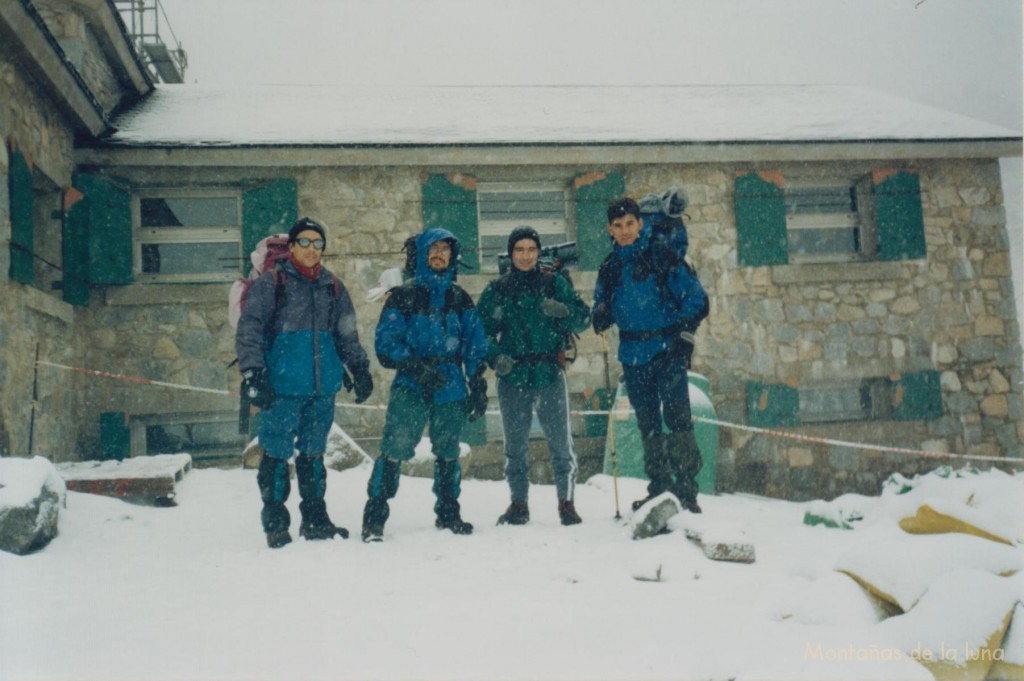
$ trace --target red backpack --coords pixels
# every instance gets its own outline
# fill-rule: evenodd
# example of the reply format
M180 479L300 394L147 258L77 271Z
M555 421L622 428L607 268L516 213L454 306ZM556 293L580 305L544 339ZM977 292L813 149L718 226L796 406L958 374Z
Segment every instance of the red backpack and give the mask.
M252 284L265 272L273 272L275 280L275 291L283 284L278 265L289 257L288 234L278 234L261 239L249 256L253 266L248 277L238 279L232 285L229 292L228 317L232 329L236 329L243 309L248 291Z

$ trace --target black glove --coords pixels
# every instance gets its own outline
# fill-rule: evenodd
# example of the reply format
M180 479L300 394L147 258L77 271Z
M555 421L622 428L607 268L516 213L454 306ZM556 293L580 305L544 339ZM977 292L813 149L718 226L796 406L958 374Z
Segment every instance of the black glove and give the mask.
M409 360L401 364L401 369L413 378L420 386L424 394L424 399L431 399L434 393L444 387L448 381L447 376L435 365L420 361L414 360Z
M374 386L372 377L367 367L363 367L353 370L353 376L355 395L355 404L363 404L371 395Z
M600 334L612 326L612 315L608 306L602 303L597 306L593 311L592 316L592 323L595 334Z
M693 332L687 328L680 331L672 340L669 350L670 354L681 362L688 371L691 367L692 356L694 351L695 337Z
M545 298L542 302L540 306L541 311L544 315L554 319L563 319L569 315L569 308L563 303L553 298Z
M469 395L466 402L466 411L470 422L475 421L485 414L487 409L488 403L487 390L488 386L486 380L483 376L481 371L469 378Z
M243 379L240 392L252 405L265 410L270 407L275 399L275 395L268 378L266 368L244 370L242 374Z

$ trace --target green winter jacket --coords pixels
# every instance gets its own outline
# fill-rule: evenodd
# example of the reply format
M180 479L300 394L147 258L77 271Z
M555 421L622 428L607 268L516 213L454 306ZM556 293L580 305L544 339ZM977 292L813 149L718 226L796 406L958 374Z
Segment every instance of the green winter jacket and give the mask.
M563 276L536 268L528 273L513 269L487 285L476 306L489 344L488 358L493 365L499 355L507 355L516 362L512 371L500 379L518 386L541 387L552 382L562 368L560 355L566 346L568 334L581 332L590 325L590 310ZM568 315L560 319L544 315L540 304L549 297L562 303L568 308Z

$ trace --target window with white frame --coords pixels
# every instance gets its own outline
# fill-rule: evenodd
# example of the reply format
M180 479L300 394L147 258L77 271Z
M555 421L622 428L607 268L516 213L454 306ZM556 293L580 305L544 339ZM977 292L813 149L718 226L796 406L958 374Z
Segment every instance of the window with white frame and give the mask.
M133 199L133 214L138 236L136 240L136 270L139 281L172 282L231 281L239 276L242 267L241 244L241 194L237 190L161 190L138 192Z
M866 178L850 179L808 179L804 180L787 178L784 194L788 248L790 262L835 262L857 260L874 254L875 246L869 211L870 197L870 184Z
M238 433L238 414L212 412L206 413L144 415L131 417L132 452L135 456L163 454L188 453L196 460L205 460L237 458L244 447L247 437Z
M784 192L787 239L791 262L836 262L861 259L874 253L874 241L870 227L870 186L866 178L850 179L823 179L791 180L792 184L787 182Z
M569 224L568 213L569 199L567 186L557 183L481 183L477 188L477 199L481 272L498 272L498 257L506 254L508 236L517 227L524 225L532 227L538 232L545 247L568 241Z

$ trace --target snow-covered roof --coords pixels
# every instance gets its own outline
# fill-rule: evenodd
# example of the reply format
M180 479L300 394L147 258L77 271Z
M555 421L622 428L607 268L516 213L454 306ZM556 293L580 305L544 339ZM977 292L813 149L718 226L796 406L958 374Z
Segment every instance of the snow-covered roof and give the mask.
M414 87L297 85L212 87L197 85L163 86L114 120L115 131L103 140L104 145L189 147L271 145L340 145L670 144L751 142L761 143L880 141L1021 140L1020 132L858 86L551 86L545 87L421 86Z

